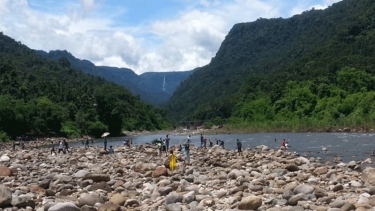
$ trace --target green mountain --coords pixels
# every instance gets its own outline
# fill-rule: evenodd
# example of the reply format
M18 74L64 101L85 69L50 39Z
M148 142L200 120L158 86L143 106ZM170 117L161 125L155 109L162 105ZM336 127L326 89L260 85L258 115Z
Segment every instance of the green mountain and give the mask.
M368 104L373 104L374 89L375 55L374 47L375 41L375 2L368 0L344 0L324 10L310 10L286 19L265 19L261 18L251 23L241 23L234 25L225 39L216 55L209 64L193 74L176 90L166 106L171 116L175 121L188 120L199 120L219 123L223 121L250 126L257 128L281 128L285 127L294 129L316 127L326 127L340 125L362 125L374 122L375 116L374 109Z
M98 136L107 130L113 135L118 135L124 130L155 130L166 129L169 125L165 118L165 111L145 104L123 87L106 81L101 78L85 74L72 68L70 63L66 58L62 58L57 61L44 59L33 50L22 44L0 33L0 81L1 85L0 102L0 136L4 137L4 132L10 136L21 135L29 133L39 135L47 135L51 134L69 136L92 135Z
M35 51L44 58L48 58L57 61L65 57L70 63L72 67L85 73L92 75L99 76L107 80L123 86L129 90L135 95L139 95L142 101L150 104L158 106L163 103L164 103L171 97L173 92L180 84L184 80L195 71L173 72L151 72L138 75L128 68L120 68L104 66L97 66L87 60L81 60L75 57L70 53L64 50L59 50L47 52L39 50Z

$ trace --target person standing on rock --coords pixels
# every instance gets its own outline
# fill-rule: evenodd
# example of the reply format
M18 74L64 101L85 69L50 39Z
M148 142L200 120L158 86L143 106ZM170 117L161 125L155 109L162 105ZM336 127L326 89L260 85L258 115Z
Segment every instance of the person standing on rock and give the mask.
M57 152L56 154L55 148L54 141L51 141L52 148L51 149L51 156L53 152L56 156Z
M173 152L173 150L170 150L170 160L169 167L172 172L177 166L177 161L176 157Z
M104 142L104 149L106 152L107 148L107 137L105 137Z
M220 140L220 147L221 145L224 149L225 148L224 145L224 141L222 140Z
M201 149L203 147L204 139L203 135L201 134L200 138L201 142Z
M89 148L89 138L88 140L87 138L85 144L86 142L85 147L85 148Z
M69 152L70 154L68 142L64 139L63 141L64 147L64 148L68 154Z
M163 143L159 142L157 144L159 154L160 158L162 154L162 144Z
M238 140L240 139L237 139L237 143L238 155L243 155L242 152L242 143Z
M59 148L58 152L60 155L60 151L61 152L65 153L63 149L63 143L61 140L59 143Z
M166 152L169 151L169 145L170 139L168 134L167 133L165 142L166 146Z
M191 144L187 143L185 145L185 158L184 163L185 165L189 165L190 163L190 145Z

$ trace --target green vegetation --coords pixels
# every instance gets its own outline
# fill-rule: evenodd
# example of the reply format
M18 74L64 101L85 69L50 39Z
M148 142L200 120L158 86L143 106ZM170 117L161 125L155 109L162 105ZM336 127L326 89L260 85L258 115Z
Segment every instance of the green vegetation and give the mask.
M103 132L107 131L114 135L119 135L124 130L130 131L135 130L156 130L167 129L170 125L165 119L166 112L141 102L139 98L134 96L121 86L110 83L100 78L86 75L70 67L69 61L65 58L61 58L58 62L43 59L33 51L1 33L0 38L0 82L1 86L0 99L0 139L5 141L7 136L30 134L41 135L61 135L69 137L75 137L83 135L89 135L100 136Z
M170 117L175 120L196 120L210 122L226 121L233 129L244 128L249 128L253 131L309 131L315 128L345 127L375 127L375 85L374 81L375 65L375 3L367 0L344 0L324 10L311 10L287 19L259 19L255 22L236 24L227 36L217 54L208 65L191 75L176 91L166 106L170 113Z

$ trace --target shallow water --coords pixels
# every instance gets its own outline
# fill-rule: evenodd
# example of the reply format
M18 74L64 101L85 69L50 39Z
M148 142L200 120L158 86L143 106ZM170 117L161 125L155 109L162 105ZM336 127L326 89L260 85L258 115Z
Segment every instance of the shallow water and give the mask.
M252 134L228 134L204 135L207 140L207 146L209 139L213 140L214 144L216 144L215 139L224 140L225 148L232 149L236 149L236 140L239 139L243 144L243 148L253 148L260 145L266 145L272 149L276 149L280 147L282 139L287 140L290 146L289 152L290 151L296 152L307 157L319 157L327 161L333 161L333 157L340 156L345 163L354 160L358 161L368 158L372 154L375 149L375 133L254 133ZM149 134L144 135L108 138L108 145L119 146L123 145L123 139L133 139L133 144L139 144L150 143L154 139L165 138L166 134ZM187 136L169 135L170 139L170 146L182 144L187 141ZM193 135L191 138L192 143L196 146L200 146L200 135ZM104 146L103 141L105 139L94 139L94 145L99 146ZM83 147L82 143L71 143L70 146L75 147ZM327 148L327 152L322 151L323 147Z

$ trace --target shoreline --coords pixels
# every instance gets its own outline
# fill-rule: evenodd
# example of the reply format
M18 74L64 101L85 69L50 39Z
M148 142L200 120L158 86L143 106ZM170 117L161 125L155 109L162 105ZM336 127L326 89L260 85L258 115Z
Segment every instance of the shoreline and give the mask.
M272 149L264 145L256 146L254 150L244 149L242 156L233 150L229 150L216 146L204 150L192 147L190 165L183 165L184 157L183 152L173 151L177 157L177 168L172 171L168 169L167 155L159 156L156 146L143 144L126 147L114 147L115 154L110 155L100 147L91 147L87 150L83 147L72 148L72 154L50 154L50 148L13 151L2 150L0 160L0 176L2 183L0 190L4 195L0 199L11 198L7 200L1 200L0 206L21 210L53 211L60 210L160 210L234 210L238 209L275 211L280 210L312 210L325 211L336 208L346 210L371 210L375 203L375 168L362 169L363 165L373 163L371 157L362 162L356 161L341 163L323 162L314 157L302 157L295 153ZM353 209L344 209L346 206Z

